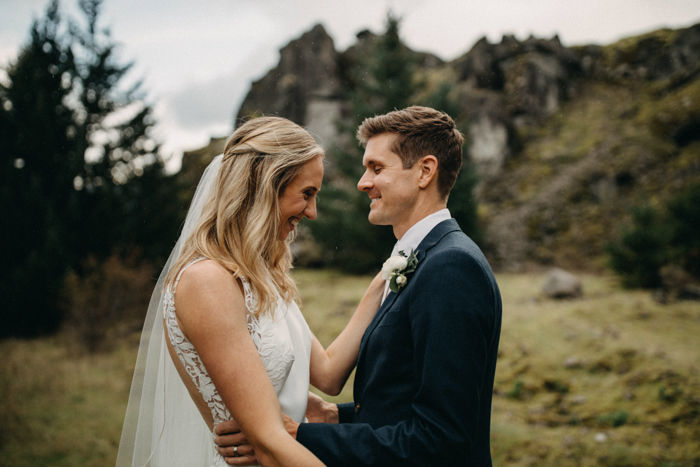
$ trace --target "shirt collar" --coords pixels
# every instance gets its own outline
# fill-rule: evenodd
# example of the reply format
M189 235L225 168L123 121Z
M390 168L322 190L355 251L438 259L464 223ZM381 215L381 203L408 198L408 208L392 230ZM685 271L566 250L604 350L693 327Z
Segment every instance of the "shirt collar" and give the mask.
M415 250L418 246L433 228L442 222L451 218L449 210L445 208L430 215L422 219L411 227L394 246L391 256L397 256L401 250L406 256L410 256L411 250ZM386 281L382 303L388 294L389 286L389 281Z
M403 250L406 256L410 255L411 250L415 250L432 229L442 222L451 218L449 210L445 208L430 215L422 219L411 227L394 246L391 256L397 256Z

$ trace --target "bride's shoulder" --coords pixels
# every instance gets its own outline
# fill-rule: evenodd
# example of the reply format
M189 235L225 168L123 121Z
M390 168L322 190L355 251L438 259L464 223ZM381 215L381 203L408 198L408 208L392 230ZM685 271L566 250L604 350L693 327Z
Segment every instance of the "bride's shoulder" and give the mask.
M209 277L222 276L230 276L231 272L219 263L216 261L206 258L201 258L203 259L195 260L186 267L183 272L183 278L186 274L193 275L205 275Z
M231 271L226 268L216 261L209 259L204 259L189 265L183 270L179 281L177 285L176 295L188 294L193 293L196 295L221 291L239 291L240 287Z
M214 328L223 329L230 325L238 325L245 320L247 313L244 294L242 288L232 273L223 266L212 260L202 260L192 264L184 269L174 295L174 308L177 312L178 323L183 333L192 343L196 347L202 343L201 338L217 332Z

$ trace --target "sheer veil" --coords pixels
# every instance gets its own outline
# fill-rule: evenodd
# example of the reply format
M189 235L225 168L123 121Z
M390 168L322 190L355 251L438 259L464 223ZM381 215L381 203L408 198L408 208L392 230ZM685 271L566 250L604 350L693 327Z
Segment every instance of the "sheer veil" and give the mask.
M191 203L181 235L161 273L150 301L143 329L116 463L117 467L170 466L210 465L214 454L214 446L212 436L180 378L166 348L162 314L163 285L167 274L178 258L184 243L193 231L199 220L204 206L216 181L223 157L219 155L212 161L203 174Z

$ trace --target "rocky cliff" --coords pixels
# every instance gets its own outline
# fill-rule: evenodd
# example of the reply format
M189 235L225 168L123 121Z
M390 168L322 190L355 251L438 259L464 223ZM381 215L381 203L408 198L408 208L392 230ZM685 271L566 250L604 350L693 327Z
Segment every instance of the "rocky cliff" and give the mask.
M317 25L297 39L291 42L280 50L280 60L277 66L260 79L254 82L237 115L240 118L259 113L279 115L304 125L326 145L336 139L337 133L334 123L341 118L342 87L338 53L332 39L321 25Z
M469 154L482 180L477 194L488 243L484 246L495 265L514 270L532 264L554 264L571 267L600 267L602 247L626 221L630 206L640 203L658 204L666 197L700 179L700 24L686 29L656 31L605 46L564 47L557 37L545 39L531 37L523 41L507 35L497 44L483 38L462 56L446 64L432 54L415 52L420 78L433 87L447 82L452 100L458 104L468 137ZM356 45L340 53L320 24L280 50L280 63L254 84L236 115L237 119L258 113L282 115L307 127L328 151L333 163L333 147L342 143L337 124L349 112L345 96L352 83L351 72L371 50L377 36L366 30L358 34Z

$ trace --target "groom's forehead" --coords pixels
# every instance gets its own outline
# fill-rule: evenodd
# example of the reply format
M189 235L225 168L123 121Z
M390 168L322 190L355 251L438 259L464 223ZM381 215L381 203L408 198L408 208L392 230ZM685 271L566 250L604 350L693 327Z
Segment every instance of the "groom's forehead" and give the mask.
M393 146L396 135L390 134L383 134L372 137L367 143L363 157L362 163L366 167L379 164L385 164L395 162L401 160L400 156L393 151Z
M362 162L364 167L372 167L378 165L385 166L390 165L401 164L401 158L396 154L392 152L387 152L389 153L379 154L365 155Z

